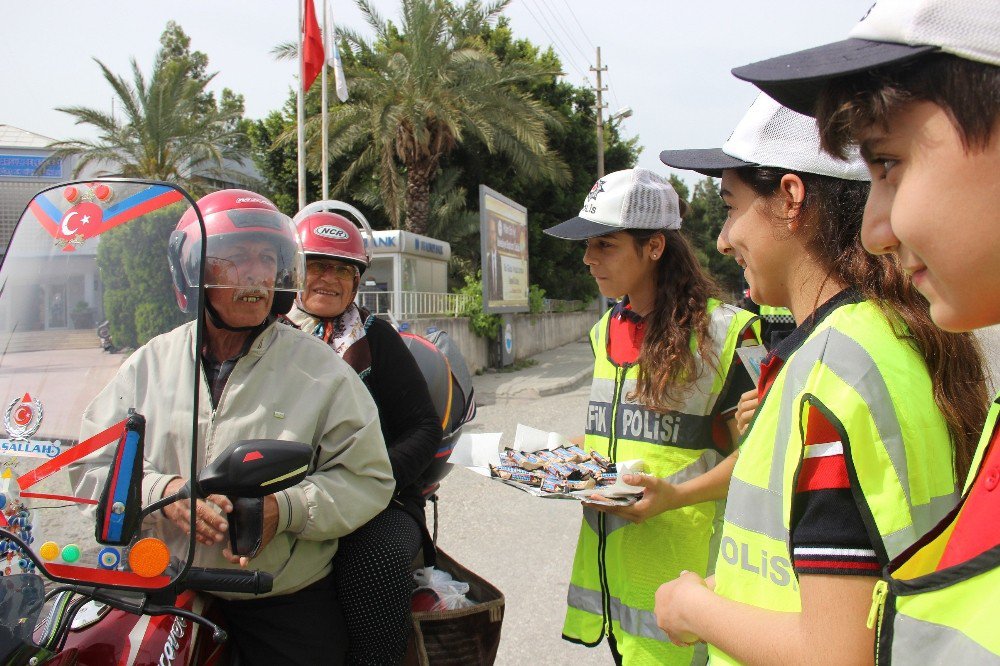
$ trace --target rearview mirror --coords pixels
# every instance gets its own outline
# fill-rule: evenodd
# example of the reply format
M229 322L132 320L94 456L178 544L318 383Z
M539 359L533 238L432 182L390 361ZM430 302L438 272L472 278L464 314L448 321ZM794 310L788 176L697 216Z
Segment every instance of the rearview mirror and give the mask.
M199 495L203 497L213 494L251 498L262 497L295 485L306 476L312 456L312 448L304 443L265 439L239 441L232 444L216 459L198 475Z

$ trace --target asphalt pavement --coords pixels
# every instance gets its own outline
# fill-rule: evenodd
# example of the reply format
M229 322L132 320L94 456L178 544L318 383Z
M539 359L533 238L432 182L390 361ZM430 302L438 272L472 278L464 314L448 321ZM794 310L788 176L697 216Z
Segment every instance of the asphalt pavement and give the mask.
M560 639L566 595L581 515L578 501L535 497L457 466L442 483L439 506L439 547L473 571L493 583L506 595L506 609L497 664L514 665L537 663L580 666L613 663L606 646L590 649ZM510 445L518 422L571 437L582 434L594 359L588 342L580 341L535 356L536 365L514 372L487 373L474 378L479 409L476 420L466 426L468 432L503 432L502 442Z

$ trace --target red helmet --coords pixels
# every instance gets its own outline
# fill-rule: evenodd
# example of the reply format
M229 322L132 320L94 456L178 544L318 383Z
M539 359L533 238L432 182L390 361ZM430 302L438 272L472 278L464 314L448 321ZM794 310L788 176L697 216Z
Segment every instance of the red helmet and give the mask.
M303 286L304 262L291 219L279 211L273 203L261 195L245 190L231 189L218 191L201 198L197 203L204 222L207 241L205 258L212 258L217 251L234 241L251 239L269 241L276 249L276 272L273 286L257 285L275 291L272 313L286 313L291 306L295 293ZM196 209L192 207L184 213L171 235L168 247L168 259L179 307L185 313L192 314L202 271L200 264L201 236ZM239 285L243 283L237 269L226 273L230 277L235 275L236 283L205 284L206 287Z
M355 224L346 217L330 212L315 212L299 220L297 224L298 238L306 255L317 255L339 259L356 265L363 274L370 264L370 256L365 246L361 232Z

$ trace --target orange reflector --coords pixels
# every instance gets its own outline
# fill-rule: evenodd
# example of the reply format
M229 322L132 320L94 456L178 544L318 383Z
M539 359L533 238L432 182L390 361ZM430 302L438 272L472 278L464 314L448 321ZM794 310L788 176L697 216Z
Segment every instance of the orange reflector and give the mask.
M137 575L149 578L161 575L166 569L169 563L169 549L163 541L155 538L142 538L130 550L128 555L129 567Z
M247 453L242 461L245 463L250 461L262 459L263 457L260 451L253 451Z
M48 541L43 543L39 550L39 554L45 561L53 560L59 556L60 550L58 544L52 541Z

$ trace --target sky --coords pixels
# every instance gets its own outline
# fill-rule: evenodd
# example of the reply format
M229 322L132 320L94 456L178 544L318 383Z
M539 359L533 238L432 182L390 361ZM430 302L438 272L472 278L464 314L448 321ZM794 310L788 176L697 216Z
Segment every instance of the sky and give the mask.
M594 85L595 47L600 46L610 114L629 106L634 114L620 123L625 136L638 136L642 150L638 165L663 173L671 172L657 158L662 149L720 147L756 96L756 88L731 76L730 69L756 60L841 39L869 8L873 0L804 0L794 3L765 0L513 0L506 11L515 35L544 46L552 45L563 60L566 80L577 85ZM294 82L296 63L276 62L269 53L275 44L295 39L297 17L296 0L104 0L94 3L65 0L5 3L0 39L0 122L53 138L64 139L91 136L55 107L78 105L110 109L113 95L92 58L98 58L117 74L129 74L132 56L148 74L166 21L174 19L192 39L191 47L209 55L209 70L218 72L211 88L228 87L245 96L247 117L258 118L282 106ZM337 22L371 34L353 0L330 0ZM398 17L398 0L372 0L387 18ZM691 184L698 178L694 174L679 172Z

